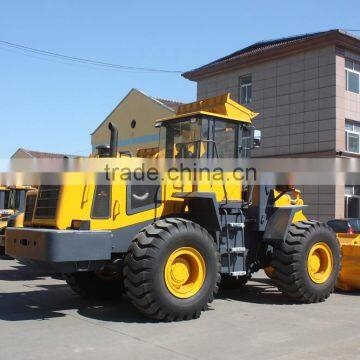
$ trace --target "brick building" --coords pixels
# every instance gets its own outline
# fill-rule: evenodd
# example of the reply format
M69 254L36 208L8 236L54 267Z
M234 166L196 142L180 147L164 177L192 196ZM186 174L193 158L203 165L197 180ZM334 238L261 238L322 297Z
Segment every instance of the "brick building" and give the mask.
M360 38L341 30L327 31L256 43L196 69L184 73L183 77L197 82L197 98L201 99L229 92L235 100L260 113L259 117L254 121L255 126L263 131L262 147L255 151L253 156L262 157L284 156L307 157L332 157L337 156L360 157ZM307 186L303 188L305 200L309 205L308 214L321 220L335 217L360 216L360 187L342 186Z

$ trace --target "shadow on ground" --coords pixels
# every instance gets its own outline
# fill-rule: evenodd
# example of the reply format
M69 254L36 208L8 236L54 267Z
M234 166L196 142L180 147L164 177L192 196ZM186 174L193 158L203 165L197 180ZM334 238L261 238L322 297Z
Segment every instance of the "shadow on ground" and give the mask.
M48 320L54 318L65 317L67 313L74 310L80 315L94 320L105 321L131 323L142 323L153 322L140 315L125 297L110 301L103 301L85 300L75 295L65 283L46 285L29 283L21 284L25 291L17 292L0 292L0 319L8 321L39 320ZM293 304L276 289L268 279L254 279L253 281L239 289L220 291L218 298L227 301L234 301L276 305L288 305ZM0 271L0 280L4 281L24 281L44 278L45 275L32 272L26 266L17 264L12 266L10 270L4 270Z
M148 320L139 314L127 300L123 297L110 301L104 301L86 300L79 297L63 282L56 284L49 284L48 274L46 274L39 269L19 263L9 262L9 266L4 270L0 270L0 320L12 321L35 320L48 320L52 318L65 317L67 312L74 310L79 314L85 317L103 321L132 322L148 322ZM7 291L6 282L19 282L20 288L25 290L12 292ZM45 284L33 283L34 280L43 280Z
M219 293L217 297L224 300L233 301L237 301L260 304L279 305L294 305L298 304L285 296L273 285L270 279L257 278L253 278L248 284L239 288L230 290L226 289L220 289Z
M76 295L65 285L59 285L55 285L37 286L32 290L21 292L0 292L0 320L13 321L36 320L48 320L54 318L65 317L68 311L76 310L77 313L88 318L104 321L110 321L132 323L139 323L150 322L140 315L125 298L121 297L118 299L110 301L99 301L82 299Z
M11 265L8 269L4 270L0 270L0 281L27 281L32 280L43 279L49 275L42 272L44 271L34 269L33 267L29 267L25 265L18 263L14 264L13 260L5 255L0 256L0 261L7 261L5 260L11 261Z
M4 254L5 253L0 252L0 260L13 260L13 258Z

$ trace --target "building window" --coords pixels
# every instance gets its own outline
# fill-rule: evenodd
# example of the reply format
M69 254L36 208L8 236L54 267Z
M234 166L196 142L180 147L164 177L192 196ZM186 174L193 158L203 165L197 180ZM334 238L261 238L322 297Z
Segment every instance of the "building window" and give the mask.
M360 153L360 123L357 123L352 121L346 120L345 125L346 145L346 151L356 153Z
M360 92L360 63L350 60L346 60L345 63L346 83L346 90L352 92L359 94Z
M240 104L246 105L252 102L252 77L251 75L247 75L245 76L240 77L239 82L239 98Z
M345 217L352 218L358 218L360 215L360 187L359 185L351 186L353 185L349 186L345 186Z

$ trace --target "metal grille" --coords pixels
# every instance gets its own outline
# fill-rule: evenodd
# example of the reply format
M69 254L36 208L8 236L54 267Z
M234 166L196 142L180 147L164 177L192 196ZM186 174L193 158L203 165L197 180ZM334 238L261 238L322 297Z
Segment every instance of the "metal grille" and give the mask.
M34 210L36 201L36 198L37 194L35 193L33 194L27 194L25 207L24 222L30 223L32 220Z
M60 189L60 186L47 185L45 186L41 186L39 190L37 203L36 205L35 214L34 218L41 219L51 219L55 218L56 214L57 207Z

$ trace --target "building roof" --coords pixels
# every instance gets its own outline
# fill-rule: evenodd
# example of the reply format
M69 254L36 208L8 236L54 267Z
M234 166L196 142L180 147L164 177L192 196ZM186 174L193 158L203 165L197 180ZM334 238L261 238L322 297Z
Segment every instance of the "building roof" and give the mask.
M360 38L344 30L336 29L325 31L312 33L264 41L260 41L232 53L193 70L181 74L186 78L192 80L196 80L211 73L220 72L233 66L238 66L245 63L247 64L251 61L263 61L277 56L299 51L303 51L306 48L322 45L334 44L348 45L348 47L355 48L360 52Z
M80 157L78 156L66 154L57 153L43 152L30 150L22 148L20 148L11 156L13 157L19 152L23 152L27 155L32 158L49 159L56 159L73 158Z
M176 101L164 99L158 98L155 99L162 103L168 107L172 108L175 111L177 111L178 107L184 104L184 103Z

